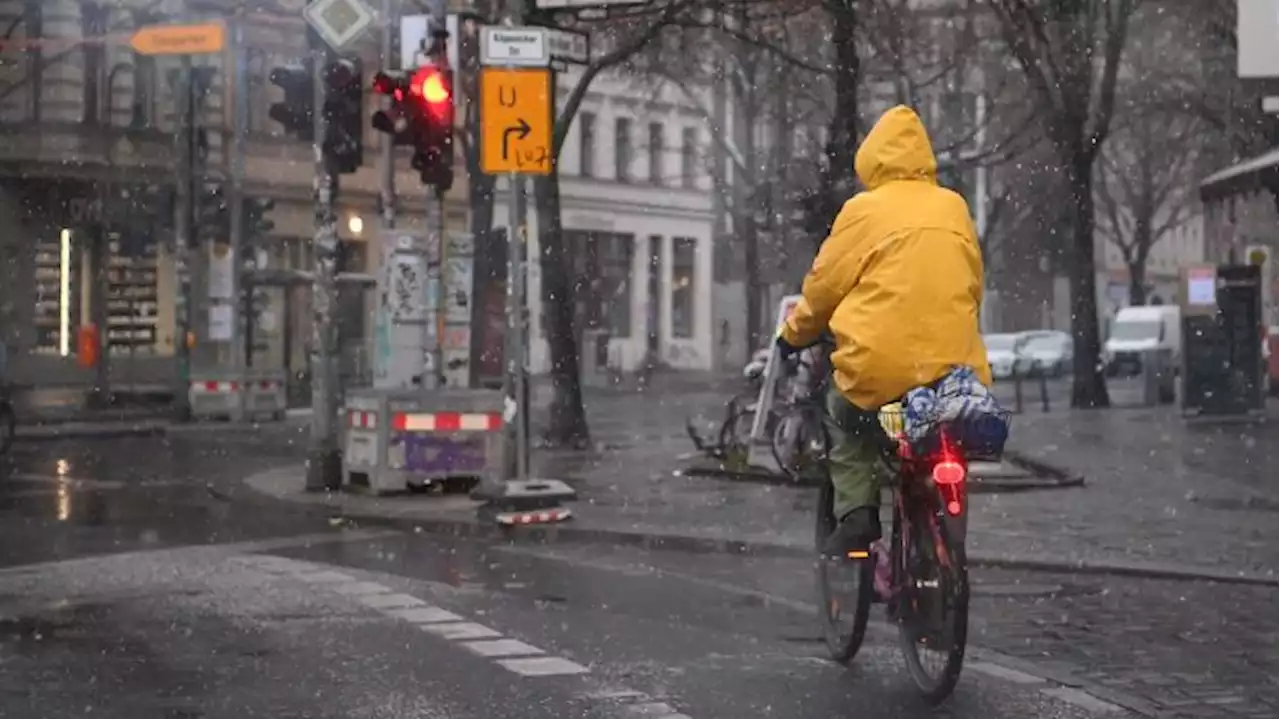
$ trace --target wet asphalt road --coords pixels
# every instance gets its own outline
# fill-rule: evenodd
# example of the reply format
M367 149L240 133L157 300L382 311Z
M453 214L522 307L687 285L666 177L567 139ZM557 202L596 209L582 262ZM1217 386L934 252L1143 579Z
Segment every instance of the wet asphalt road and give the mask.
M658 556L502 544L333 526L325 518L286 507L246 502L228 491L244 473L292 454L283 447L274 460L233 445L191 440L125 439L21 447L3 470L0 501L0 717L245 718L419 717L456 719L617 717L818 719L829 717L1089 717L1105 710L1033 678L1001 670L977 657L948 706L931 713L915 696L888 630L878 629L851 670L826 662L801 580L781 574L763 591L765 567L747 558Z

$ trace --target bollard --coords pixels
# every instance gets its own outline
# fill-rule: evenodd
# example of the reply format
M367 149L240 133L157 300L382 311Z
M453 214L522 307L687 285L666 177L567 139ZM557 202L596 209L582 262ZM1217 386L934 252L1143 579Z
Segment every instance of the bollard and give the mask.
M1047 373L1040 369L1037 373L1039 381L1039 385L1042 405L1042 411L1047 414L1050 410L1050 406L1047 379Z
M1016 365L1013 372L1014 381L1015 397L1014 402L1015 406L1014 412L1020 414L1023 412L1023 397L1022 376L1017 370Z

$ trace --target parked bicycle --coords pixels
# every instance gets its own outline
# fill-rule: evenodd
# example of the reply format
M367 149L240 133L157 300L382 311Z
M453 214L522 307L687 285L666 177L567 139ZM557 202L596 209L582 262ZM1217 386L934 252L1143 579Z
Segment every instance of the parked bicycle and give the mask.
M845 664L855 657L863 641L872 604L885 602L889 621L898 627L900 645L911 677L929 704L939 703L951 694L960 676L967 640L969 589L964 542L967 522L967 481L969 461L998 458L1012 415L1004 410L983 420L1001 423L1004 429L997 448L972 439L966 429L947 422L913 429L910 440L905 434L906 418L901 404L883 407L878 416L883 430L882 455L893 479L892 528L887 542L877 542L870 551L854 552L843 558L822 557L821 546L838 524L833 512L834 491L828 477L822 482L816 516L815 539L818 548L817 579L824 637L833 658ZM927 659L936 655L939 660L936 666Z
M783 390L780 404L775 410L777 415L770 437L770 448L774 459L781 472L793 481L799 482L804 475L822 466L830 446L830 440L824 424L825 412L825 396L830 380L829 355L833 346L829 341L823 341L796 354L784 371L787 382Z

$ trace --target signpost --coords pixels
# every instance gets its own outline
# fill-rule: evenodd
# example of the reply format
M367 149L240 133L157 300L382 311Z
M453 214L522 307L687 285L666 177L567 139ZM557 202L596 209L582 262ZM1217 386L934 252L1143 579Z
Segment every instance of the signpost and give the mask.
M512 26L484 27L481 34L480 117L480 168L489 175L507 174L509 188L507 240L507 338L504 355L503 409L504 441L502 487L480 486L476 495L489 499L497 521L502 524L559 521L569 518L568 509L547 510L561 499L576 496L566 483L554 480L529 481L529 437L527 377L528 332L526 241L527 236L524 182L527 175L549 175L552 171L554 110L549 45L545 28Z
M224 50L226 29L222 22L208 22L210 23L174 25L150 25L139 28L131 37L129 43L133 50L141 55L183 55L216 53Z

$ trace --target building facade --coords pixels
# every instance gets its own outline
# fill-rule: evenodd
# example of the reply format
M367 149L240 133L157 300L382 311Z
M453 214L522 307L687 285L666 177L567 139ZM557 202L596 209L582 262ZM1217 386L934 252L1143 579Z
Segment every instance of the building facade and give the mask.
M175 257L171 201L147 206L138 199L174 187L177 106L173 75L181 63L177 56L139 56L126 42L80 43L82 38L126 38L139 25L218 18L228 21L230 43L224 53L192 57L193 66L211 76L196 123L202 128L200 191L225 188L234 148L232 77L239 66L247 76L247 126L243 136L244 196L275 203L268 217L275 227L253 240L238 263L223 251L228 237L196 230L201 243L191 249L194 365L227 365L231 346L214 338L206 296L219 264L243 267L242 281L253 283L254 306L240 316L242 336L251 337L253 366L286 371L305 387L311 331L310 286L314 224L312 193L314 170L310 145L284 135L267 110L282 97L268 79L271 68L300 61L306 54L304 25L297 10L268 3L206 3L80 2L73 0L2 0L0 14L13 22L13 40L46 38L25 51L6 49L0 71L0 188L0 335L8 356L7 380L19 385L92 383L94 372L77 361L79 329L92 322L107 336L109 376L115 386L171 384L175 380L179 273ZM338 269L343 272L337 316L342 343L342 372L357 383L368 377L374 303L371 286L381 255L368 249L376 233L377 160L383 136L365 127L363 168L342 178L337 207L341 248ZM400 227L424 230L425 200L406 158L399 158ZM467 228L464 181L449 194L444 213L447 229ZM374 38L356 47L368 76L378 67ZM370 94L364 103L371 113L376 104Z
M650 363L676 369L709 369L713 366L711 297L713 224L711 182L703 165L708 128L699 113L673 92L653 89L617 73L601 73L591 84L571 125L559 159L562 226L575 289L583 372L597 373L609 368L630 373ZM532 321L530 359L532 372L545 372L550 365L545 332L541 273L537 261L530 262L529 292ZM561 110L581 71L572 68L558 77L557 105ZM499 191L495 217L506 217L505 192ZM537 232L530 237L530 258L537 258ZM530 229L536 228L537 208L530 204Z

